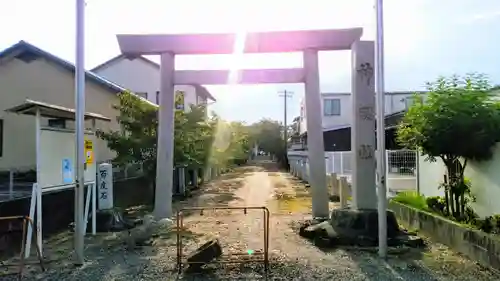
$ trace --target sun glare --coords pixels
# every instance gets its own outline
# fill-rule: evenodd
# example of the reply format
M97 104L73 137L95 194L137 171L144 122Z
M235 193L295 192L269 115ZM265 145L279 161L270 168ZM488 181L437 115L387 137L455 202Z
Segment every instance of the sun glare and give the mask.
M228 72L227 83L228 86L235 90L237 86L240 81L240 77L247 33L247 32L243 30L235 33L235 39L233 48L233 52L230 59L230 67ZM215 135L214 143L212 144L212 148L211 155L214 156L215 152L227 149L231 140L231 134L232 136L231 128L221 120L217 125Z

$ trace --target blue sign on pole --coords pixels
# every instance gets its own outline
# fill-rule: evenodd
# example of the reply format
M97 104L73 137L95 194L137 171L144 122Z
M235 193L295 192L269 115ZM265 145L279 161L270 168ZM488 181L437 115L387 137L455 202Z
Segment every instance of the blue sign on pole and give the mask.
M63 184L68 184L73 183L73 171L70 159L63 159L62 162Z

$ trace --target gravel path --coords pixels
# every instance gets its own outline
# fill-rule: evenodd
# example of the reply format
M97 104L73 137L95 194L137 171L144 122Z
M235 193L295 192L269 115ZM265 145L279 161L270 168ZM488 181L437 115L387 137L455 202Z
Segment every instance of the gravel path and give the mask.
M88 239L87 262L83 267L75 268L71 265L71 239L66 232L47 241L46 250L54 261L49 264L49 270L42 275L36 267L30 267L25 280L101 280L105 281L116 280L264 280L343 280L347 281L364 280L382 281L403 280L500 280L500 276L450 251L446 247L432 244L426 251L414 250L392 255L385 261L378 258L373 252L356 249L338 249L325 252L298 236L295 229L299 221L310 217L311 202L307 188L303 184L276 170L273 163L261 163L255 166L240 168L203 187L200 195L178 204L174 207L227 205L232 206L267 206L271 212L270 246L271 266L266 278L262 264L246 262L242 265L210 265L200 274L187 274L177 275L176 266L175 233L166 229L159 229L151 245L130 249L122 243L116 234L104 234ZM249 211L246 215L239 211L207 211L202 214L187 212L182 231L185 238L184 251L189 252L211 237L219 237L224 252L249 250L259 253L263 247L263 220L261 211Z

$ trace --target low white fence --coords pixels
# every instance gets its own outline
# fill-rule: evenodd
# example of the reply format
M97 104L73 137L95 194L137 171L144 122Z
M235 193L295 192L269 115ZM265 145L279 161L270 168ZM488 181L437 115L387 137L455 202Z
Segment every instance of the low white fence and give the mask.
M411 150L387 150L385 155L386 159L386 170L387 188L394 192L406 190L418 190L418 152ZM325 154L326 174L336 173L339 176L347 177L349 183L352 172L352 151L339 151L337 152L326 152ZM305 171L304 177L307 180L309 168L307 151L288 151L289 161L291 165L304 165ZM296 163L297 160L301 163Z

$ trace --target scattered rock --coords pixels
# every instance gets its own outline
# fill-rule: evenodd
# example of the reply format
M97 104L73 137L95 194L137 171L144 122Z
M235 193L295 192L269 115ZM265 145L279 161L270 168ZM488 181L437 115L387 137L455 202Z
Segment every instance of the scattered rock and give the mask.
M299 231L299 235L305 238L312 239L314 238L316 234L315 231L309 231L312 229L309 229L310 224L308 223L303 224L305 225L300 226Z
M131 229L135 227L139 222L135 220L131 220L124 215L123 211L117 208L102 210L96 210L96 232L118 232ZM91 231L92 215L90 215L88 219L87 227L87 231Z
M155 220L154 216L148 215L143 218L143 223L140 225L130 230L128 237L126 239L126 243L130 248L134 248L138 246L149 246L153 243L152 239L156 230L161 227L170 227L173 223L171 219L165 218L158 221Z
M421 248L425 247L425 243L423 239L417 236L413 235L400 235L402 236L398 236L395 240L397 240L399 243L409 247L416 248Z
M201 246L193 252L187 256L187 261L189 265L188 270L191 271L196 271L200 269L204 265L210 262L215 259L219 258L222 254L222 248L220 244L218 239L212 239Z
M312 221L311 219L311 224L318 224L329 220L329 218L325 217L315 217L315 219L314 217Z
M330 202L340 202L340 196L338 195L330 195L329 198Z

